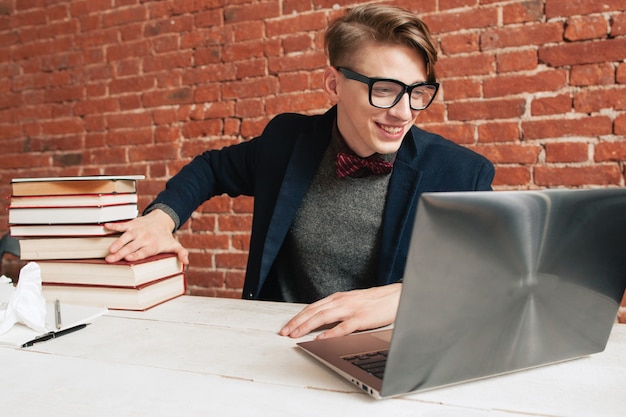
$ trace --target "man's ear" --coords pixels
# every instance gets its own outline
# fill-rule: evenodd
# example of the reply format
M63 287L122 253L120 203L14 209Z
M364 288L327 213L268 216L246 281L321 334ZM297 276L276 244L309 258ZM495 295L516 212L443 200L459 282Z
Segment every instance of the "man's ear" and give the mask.
M330 100L333 104L337 103L339 99L338 88L338 71L333 67L331 66L326 68L323 75L323 86L328 95Z

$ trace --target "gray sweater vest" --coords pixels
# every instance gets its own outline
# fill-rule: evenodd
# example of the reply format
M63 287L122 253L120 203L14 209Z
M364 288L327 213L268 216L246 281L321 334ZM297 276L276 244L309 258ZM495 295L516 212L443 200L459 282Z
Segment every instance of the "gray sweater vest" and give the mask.
M336 292L374 286L376 282L376 268L380 229L390 175L371 175L337 179L335 156L337 147L330 145L298 210L293 223L276 262L278 285L284 299L289 302L312 302Z

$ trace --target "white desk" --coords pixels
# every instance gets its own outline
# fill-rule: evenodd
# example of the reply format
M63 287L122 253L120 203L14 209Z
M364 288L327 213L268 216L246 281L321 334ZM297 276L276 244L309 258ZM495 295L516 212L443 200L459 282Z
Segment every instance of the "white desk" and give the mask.
M85 329L29 348L0 347L0 374L4 383L0 390L0 409L3 416L89 416L297 416L436 416L457 417L582 416L605 417L626 415L626 325L615 325L609 344L605 352L565 363L382 401L373 400L298 349L294 340L277 335L278 330L302 305L197 297L182 297L145 312L113 312L96 320Z

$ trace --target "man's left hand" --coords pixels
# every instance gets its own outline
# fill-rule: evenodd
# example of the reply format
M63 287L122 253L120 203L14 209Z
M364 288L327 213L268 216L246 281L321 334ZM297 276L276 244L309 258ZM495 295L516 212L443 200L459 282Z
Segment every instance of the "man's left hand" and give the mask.
M316 338L321 339L345 335L361 330L367 330L389 325L395 321L402 286L401 282L382 286L344 292L338 292L309 305L289 321L280 331L281 335L296 338L303 336L322 327L337 323L334 327L319 334Z

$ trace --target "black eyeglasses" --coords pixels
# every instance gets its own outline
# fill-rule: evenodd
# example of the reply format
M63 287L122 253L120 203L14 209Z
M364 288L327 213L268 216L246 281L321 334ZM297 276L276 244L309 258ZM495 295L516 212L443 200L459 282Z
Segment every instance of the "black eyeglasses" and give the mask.
M421 82L410 85L407 85L400 81L392 79L380 78L371 78L355 72L343 67L337 67L337 70L343 74L346 78L367 84L369 88L369 101L372 106L379 108L390 108L396 105L401 99L404 94L408 93L410 98L409 102L412 110L424 110L431 104L435 97L439 87L439 83L433 82Z

